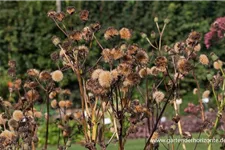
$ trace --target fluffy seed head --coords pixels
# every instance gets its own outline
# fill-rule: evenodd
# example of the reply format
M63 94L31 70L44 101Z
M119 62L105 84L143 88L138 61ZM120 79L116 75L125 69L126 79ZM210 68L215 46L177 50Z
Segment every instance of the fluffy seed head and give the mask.
M177 63L178 71L183 74L188 74L191 69L192 69L191 64L188 62L189 61L184 58L180 58L182 59L179 59Z
M210 92L211 91L207 90L203 92L202 97L203 98L208 98L210 94Z
M132 35L131 31L127 28L122 28L119 32L121 39L129 40L130 39Z
M57 99L56 101L55 99L51 101L51 107L55 109L58 107Z
M3 113L1 114L0 115L0 125L4 125L6 123L7 119L5 118Z
M51 73L51 74L53 81L60 82L63 78L63 74L61 70L57 70Z
M123 63L119 64L119 66L117 68L118 73L121 75L125 76L129 75L132 71L132 69L131 65L124 63Z
M223 62L219 60L218 60L216 61L215 61L213 65L215 69L219 70L222 66L223 64Z
M193 94L196 95L198 91L198 89L196 88L193 89Z
M97 80L99 78L99 74L104 70L102 69L96 69L96 71L95 69L91 75L91 77L93 80Z
M166 57L160 56L155 59L155 64L158 70L162 72L165 72L167 67L168 59L167 61Z
M66 104L66 101L62 100L61 101L60 100L58 104L60 108L65 108Z
M111 85L112 81L112 77L110 72L108 71L102 71L99 75L99 76L98 80L100 85L105 88L109 88Z
M112 27L110 27L105 31L104 36L106 40L111 39L113 37L118 35L119 34L118 30Z
M67 108L71 108L73 104L71 101L67 100L66 102L65 100L65 107Z
M39 118L43 117L42 116L42 113L37 111L34 112L34 117Z
M202 45L198 44L194 47L194 51L198 52L199 51L201 50L201 46Z
M27 74L30 76L38 77L40 72L36 69L29 69L28 71L27 69Z
M143 50L138 50L137 55L136 53L136 58L139 63L143 64L147 64L149 60L148 54Z
M22 111L18 110L15 110L13 113L13 119L17 121L18 121L22 120L24 116Z
M117 80L119 75L118 71L115 69L114 69L110 72L113 80Z
M2 131L2 133L0 135L0 137L4 137L10 140L12 139L12 138L15 134L12 132L8 130L6 130Z
M102 53L103 58L105 62L111 62L113 59L113 55L111 54L111 50L106 48L107 49L103 49L101 55Z
M32 89L33 90L29 90L25 95L26 99L29 101L34 101L38 100L40 95L39 94L37 91Z
M153 93L153 99L158 103L162 102L165 96L163 92L159 91L157 91Z
M209 59L208 58L205 54L201 54L199 57L199 62L204 65L208 65L209 63Z

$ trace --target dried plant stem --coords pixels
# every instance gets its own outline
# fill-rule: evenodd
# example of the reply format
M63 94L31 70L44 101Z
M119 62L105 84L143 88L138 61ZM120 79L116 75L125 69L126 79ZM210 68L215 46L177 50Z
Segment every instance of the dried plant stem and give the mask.
M166 27L166 25L165 23L162 30L163 31L158 34L160 34L159 45L159 51L161 51L162 39L164 31Z
M201 110L201 116L203 121L205 121L204 107L202 101L200 94L200 86L196 76L193 70L193 73L192 73L197 86L198 91L197 94L198 92L198 97Z
M48 144L48 140L49 126L49 106L50 106L48 94L46 91L46 102L47 112L46 125L46 131L45 144L45 149L47 150Z
M170 99L173 94L175 88L173 84L173 86L172 89L163 107L159 115L159 116L156 121L153 129L150 136L149 136L145 145L144 150L147 150L147 147L153 135L157 128L159 122L167 106L167 104L168 104Z
M178 109L175 98L173 102L173 103L176 116L180 115L178 113ZM179 121L178 124L179 133L181 136L182 138L183 135L182 130L181 121ZM183 150L186 150L186 146L184 142L182 142L182 144Z
M151 46L155 49L157 50L157 49L152 43L147 36L146 39L150 45Z

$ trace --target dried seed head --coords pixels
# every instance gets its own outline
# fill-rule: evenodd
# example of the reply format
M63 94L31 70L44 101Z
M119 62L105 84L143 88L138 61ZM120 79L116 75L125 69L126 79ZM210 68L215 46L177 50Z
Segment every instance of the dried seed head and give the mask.
M82 59L85 59L87 56L89 52L89 50L86 46L82 45L78 47L78 57Z
M136 54L139 48L138 45L134 44L132 45L130 45L127 50L128 54L131 55Z
M165 96L163 92L159 91L157 91L153 93L153 99L158 103L162 102Z
M39 118L41 118L43 116L41 112L35 111L34 113L34 117Z
M201 46L202 45L198 44L194 47L194 51L198 52L199 51L201 50Z
M65 13L63 12L58 12L60 13L56 13L54 17L60 22L64 20L63 19L65 18Z
M65 106L67 108L71 108L73 104L71 101L67 100Z
M149 74L155 76L157 76L159 72L158 68L156 66L152 66L154 67L151 67L149 71L147 69L148 73Z
M90 25L90 26L93 31L94 32L98 32L96 31L100 30L101 26L99 22L97 22Z
M83 36L82 37L82 32L78 31L72 31L69 36L70 39L76 41L81 41Z
M174 47L174 51L175 53L179 53L185 50L185 43L183 42L178 42L176 43L175 43Z
M99 76L98 80L100 85L105 88L109 88L111 85L112 81L112 77L110 72L108 71L102 71L99 75Z
M155 60L155 64L158 70L162 72L165 72L167 67L168 60L165 58L167 57L161 56L157 57Z
M83 21L87 21L89 16L89 11L87 10L82 10L80 13L80 19Z
M3 106L6 108L12 108L12 104L8 101L3 101Z
M1 114L0 115L0 125L4 125L6 123L7 119L5 118L3 113Z
M113 55L111 54L111 50L109 49L103 49L101 55L102 53L103 58L105 62L111 62L113 59Z
M53 81L60 82L63 78L63 74L61 70L57 70L51 73L51 74Z
M193 89L193 94L196 95L198 91L198 89L196 88Z
M57 61L59 58L59 52L58 51L54 51L53 54L52 52L50 56L53 61Z
M119 34L118 30L112 27L110 27L105 31L104 36L104 37L107 41L108 40L115 36L119 35Z
M8 75L12 77L15 77L16 75L16 69L14 68L9 68L8 71Z
M25 95L26 99L31 102L38 100L40 95L39 94L36 90L32 89L33 90L29 90Z
M209 63L209 59L208 58L205 54L201 54L199 57L199 62L204 65L208 65Z
M48 10L47 16L51 18L55 18L55 15L58 13L56 11L50 10L49 12Z
M8 125L14 129L16 129L20 126L19 125L18 121L14 120L15 119L11 119L8 121Z
M121 75L126 76L130 74L132 71L132 66L128 64L124 63L122 63L118 65L117 70L120 76Z
M82 31L82 35L84 40L89 41L92 39L93 32L91 28L89 27L84 27Z
M91 91L94 95L99 95L100 96L104 95L108 93L108 89L101 87L98 80L89 79L88 81L87 79L86 86L87 90Z
M24 117L23 112L19 110L15 110L13 113L13 119L17 121L21 121Z
M116 48L113 48L110 53L111 53L112 56L114 60L117 60L123 57L124 56L124 52L120 49Z
M130 86L128 87L133 86L139 83L140 81L140 76L136 73L132 73L128 75L123 83L123 84L125 87Z
M49 98L52 99L56 97L57 93L56 91L52 91L49 95Z
M46 71L42 71L39 75L39 79L43 81L47 81L47 80L51 79L51 74L50 73Z
M188 74L191 69L192 69L191 64L188 62L189 61L184 58L180 58L177 63L177 67L179 72L183 74Z
M194 41L195 41L199 42L201 39L201 34L199 32L193 31L189 34L188 38Z
M66 104L66 101L62 100L61 101L60 100L58 104L60 108L65 108Z
M119 32L121 39L129 40L130 39L132 35L131 31L127 28L122 28Z
M3 132L2 130L2 134L1 132L0 137L4 137L9 140L10 140L16 135L14 133L8 130L4 130Z
M60 38L56 36L53 36L51 40L52 40L52 43L56 46L58 46L61 42Z
M139 71L139 75L142 79L143 78L148 75L150 74L151 69L149 68L143 68Z
M51 101L51 106L54 110L55 109L58 107L57 99L56 101L55 99Z
M91 77L93 80L97 80L99 78L99 74L104 70L101 69L98 69L94 70L91 76Z
M202 97L203 98L208 98L210 94L210 92L211 91L207 90L203 92Z
M116 69L114 69L110 72L112 77L112 78L114 81L118 80L119 73L118 72Z
M29 69L28 71L27 69L27 74L30 76L34 77L38 77L40 72L36 69Z
M138 50L137 54L136 55L136 60L141 64L147 64L149 60L148 53L147 55L146 51L142 50Z
M15 68L16 66L16 61L12 60L9 60L8 62L8 66L11 68Z
M151 143L156 143L158 141L156 141L159 137L159 133L155 131L152 136L151 141Z
M213 65L216 70L220 70L218 69L222 68L223 62L220 60L218 60L214 62Z
M75 7L71 6L68 6L66 10L69 15L73 15L71 14L75 13Z

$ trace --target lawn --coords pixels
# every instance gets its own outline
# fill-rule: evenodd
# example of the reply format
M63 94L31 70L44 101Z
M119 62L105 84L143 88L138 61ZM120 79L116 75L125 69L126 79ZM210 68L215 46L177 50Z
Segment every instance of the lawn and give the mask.
M145 141L145 139L135 139L131 140L128 140L125 146L125 150L143 150L144 145ZM207 143L199 143L197 146L196 150L203 150L207 149ZM107 150L114 150L118 149L118 147L117 143L112 143L108 146ZM71 150L86 150L85 148L79 145L72 145ZM195 143L186 143L187 150L194 150L195 146ZM168 150L168 146L166 143L164 143L162 144L160 144L159 149L160 150ZM174 143L174 149L177 150L182 150L182 145L178 143ZM213 149L216 150L220 149L221 144L219 143L213 143ZM56 148L55 146L51 146L50 145L49 150L56 150ZM197 139L198 135L199 134L193 134L193 138ZM171 143L169 149L172 150L172 145ZM201 138L207 138L204 134ZM166 137L161 137L161 139L166 139ZM179 136L175 136L175 138L179 138ZM165 145L163 147L163 144ZM98 149L100 149L99 146ZM165 148L166 146L167 148Z

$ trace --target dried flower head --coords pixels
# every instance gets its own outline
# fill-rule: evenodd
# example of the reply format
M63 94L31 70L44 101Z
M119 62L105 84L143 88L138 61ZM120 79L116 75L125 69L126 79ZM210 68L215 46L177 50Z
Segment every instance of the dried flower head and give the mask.
M140 76L136 73L132 73L130 74L126 77L124 82L123 83L123 84L126 88L128 85L128 87L133 86L139 83L140 81Z
M163 92L159 91L157 91L153 93L153 99L158 103L162 102L165 96Z
M99 74L104 70L101 69L97 69L93 71L91 75L91 77L93 80L97 80L99 78Z
M27 74L30 76L38 77L40 72L36 69L29 69L28 71L27 69Z
M136 56L136 60L141 64L147 64L149 60L148 53L147 55L146 51L142 50L138 50L137 54L134 56Z
M52 91L51 93L50 91L49 98L51 99L55 98L57 94L57 92L56 91Z
M136 54L136 52L137 52L139 48L137 44L135 44L128 46L128 47L127 51L129 55Z
M89 41L92 39L93 32L91 28L89 27L84 27L82 31L82 35L84 40Z
M69 36L70 39L76 41L81 41L83 37L82 34L82 32L78 31L72 31Z
M112 56L114 60L117 60L123 57L124 55L124 51L118 48L113 48L110 53L111 53Z
M210 92L211 91L207 90L203 92L202 97L203 98L208 98L210 94Z
M152 136L151 140L151 144L152 142L153 144L157 142L157 140L159 137L159 133L155 131Z
M54 17L60 22L64 20L63 19L65 18L65 16L64 12L58 12L60 13L56 13Z
M109 88L111 85L112 81L112 77L110 72L108 71L102 71L99 75L99 76L98 80L100 85L105 88Z
M199 57L199 62L204 65L208 65L209 63L209 59L208 58L205 54L201 54Z
M150 68L143 68L139 70L139 75L142 79L143 78L150 74L151 70Z
M40 95L39 95L38 91L37 91L33 89L31 91L30 89L27 93L26 91L25 97L27 100L33 102L31 101L35 101L38 100Z
M39 118L41 118L43 116L41 112L35 111L34 113L34 117Z
M129 40L130 39L132 35L131 31L127 28L122 28L119 32L121 39Z
M47 81L47 80L51 79L51 74L47 71L42 71L39 75L39 79L43 81Z
M51 101L51 106L54 110L55 109L59 106L58 105L57 99L56 101L55 99Z
M175 43L174 47L174 51L175 53L179 53L185 50L185 43L183 42L178 42L176 43Z
M7 120L3 113L1 114L0 115L0 125L4 125L5 124Z
M189 34L188 38L194 41L200 42L201 38L201 34L199 32L193 31Z
M118 80L119 74L117 70L115 69L114 69L110 72L111 74L111 76L114 81Z
M13 119L17 121L21 121L24 117L23 112L19 110L15 110L13 113Z
M71 108L73 104L71 101L67 100L66 102L65 100L65 107L67 108Z
M103 49L101 55L102 53L103 58L105 62L111 62L113 59L113 57L111 53L111 50L106 48L107 49Z
M71 14L75 13L75 7L71 6L68 6L66 10L69 15L73 15Z
M121 75L126 76L130 74L132 71L132 66L126 63L122 63L117 66L117 70L120 76Z
M61 101L60 100L58 104L60 108L65 108L66 106L66 101L62 100Z
M196 88L193 89L193 94L196 95L198 91L198 89Z
M16 66L16 61L12 60L9 60L8 62L8 66L11 68L15 68Z
M87 10L82 10L80 13L80 19L83 21L87 21L89 16L89 11Z
M14 129L16 129L20 126L19 125L18 121L14 120L15 119L11 119L8 121L8 125Z
M189 61L184 58L180 58L177 63L177 67L179 72L185 75L186 74L188 74L191 69L192 69L191 64L188 62Z
M87 56L89 52L89 49L84 45L82 45L78 47L78 57L82 59L85 59Z
M222 68L223 62L220 60L218 60L214 62L213 65L215 69L220 70L218 69Z
M165 58L167 57L161 56L157 57L155 60L155 64L158 70L162 72L165 72L167 67L168 60Z
M56 11L50 10L49 12L48 10L47 16L51 18L54 18L57 13Z
M108 40L115 36L119 35L119 34L118 30L112 27L110 27L105 31L104 36L106 40Z
M201 50L201 45L200 44L196 44L198 45L194 46L194 51L196 51L197 52Z
M148 73L149 74L155 76L157 76L159 72L158 68L156 66L152 66L154 67L151 67Z
M61 70L57 70L51 73L51 74L53 81L60 82L63 78L63 74Z
M86 86L87 90L91 91L94 95L96 95L100 96L104 95L108 93L108 90L105 88L101 87L98 80L89 79L88 81L87 79Z
M98 32L96 31L100 30L101 26L99 22L97 22L90 25L90 26L93 31L94 32Z
M11 140L13 137L14 136L16 135L12 132L8 130L4 130L3 132L2 130L2 134L1 132L0 137L4 137L9 140Z

